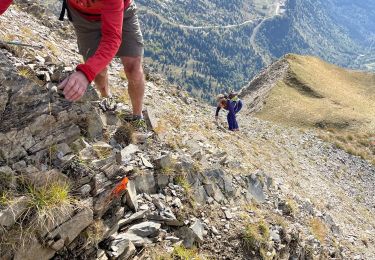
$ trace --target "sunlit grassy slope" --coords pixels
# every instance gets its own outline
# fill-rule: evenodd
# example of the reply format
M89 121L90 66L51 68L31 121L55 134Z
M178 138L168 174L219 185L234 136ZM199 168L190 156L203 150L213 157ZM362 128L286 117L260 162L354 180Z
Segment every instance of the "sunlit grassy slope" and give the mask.
M285 77L277 83L266 100L266 104L258 116L264 119L290 125L295 125L305 127L316 127L340 129L353 130L362 130L366 132L372 132L375 128L375 74L351 71L343 69L325 62L317 58L308 56L287 55L287 61L291 65Z

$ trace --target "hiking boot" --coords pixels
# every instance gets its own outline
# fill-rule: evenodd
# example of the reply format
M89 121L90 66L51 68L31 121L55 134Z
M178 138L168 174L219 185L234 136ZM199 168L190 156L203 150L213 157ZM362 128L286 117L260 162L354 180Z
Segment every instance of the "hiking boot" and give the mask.
M115 98L111 96L112 97L108 97L101 99L103 100L99 103L99 107L104 111L102 112L111 111L115 111L117 107L117 104Z
M130 121L130 123L134 128L137 132L138 131L144 132L147 131L147 126L146 121L142 118L134 118L134 119Z
M129 111L125 111L127 112L122 112L120 117L126 122L131 122L135 120L136 119L138 118L134 118L133 114Z
M147 124L144 118L140 116L131 114L132 113L122 113L120 117L122 120L130 124L136 131L145 132L147 131Z

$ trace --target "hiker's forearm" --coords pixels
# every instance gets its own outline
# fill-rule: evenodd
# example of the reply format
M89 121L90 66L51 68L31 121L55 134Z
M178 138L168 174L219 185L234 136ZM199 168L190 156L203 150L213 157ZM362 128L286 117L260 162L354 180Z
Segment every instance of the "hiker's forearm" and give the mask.
M216 110L215 116L218 117L219 115L219 111L220 113L221 108L219 105Z
M1 15L6 11L13 1L14 0L1 0L0 3L0 15Z

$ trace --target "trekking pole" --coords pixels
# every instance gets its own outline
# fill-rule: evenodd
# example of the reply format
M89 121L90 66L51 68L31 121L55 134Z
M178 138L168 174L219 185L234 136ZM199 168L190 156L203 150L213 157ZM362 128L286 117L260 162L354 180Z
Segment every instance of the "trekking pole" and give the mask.
M22 47L25 47L39 49L43 49L44 47L40 45L37 46L37 45L24 44L24 43L12 41L8 42L9 41L0 41L0 44L10 45L14 45Z

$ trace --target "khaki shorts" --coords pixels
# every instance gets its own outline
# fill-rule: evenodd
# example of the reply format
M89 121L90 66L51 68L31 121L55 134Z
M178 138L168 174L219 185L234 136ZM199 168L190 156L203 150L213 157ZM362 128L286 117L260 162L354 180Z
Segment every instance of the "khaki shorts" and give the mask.
M136 57L143 56L144 50L143 38L136 12L137 12L137 8L134 2L124 11L122 38L122 42L116 55L119 57ZM72 19L72 22L76 32L79 52L85 60L94 55L99 45L101 38L101 21L89 21L82 17L76 10L69 8Z

